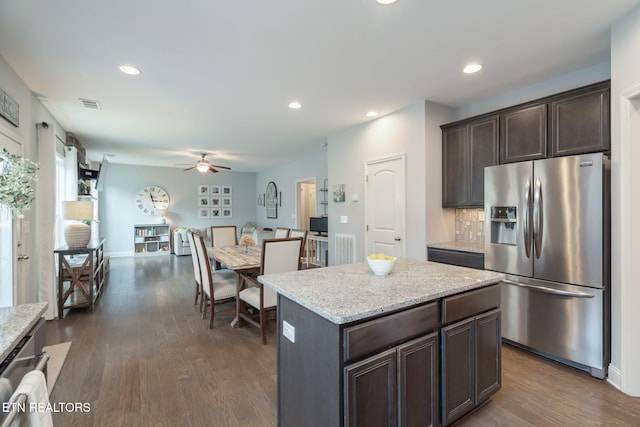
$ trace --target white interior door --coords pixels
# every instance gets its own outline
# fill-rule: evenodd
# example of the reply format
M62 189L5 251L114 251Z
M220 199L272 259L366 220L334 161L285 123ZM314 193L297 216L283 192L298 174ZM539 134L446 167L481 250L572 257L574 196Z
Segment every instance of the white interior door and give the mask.
M366 250L365 257L372 253L383 253L394 256L405 256L405 154L367 162L365 168L366 197L365 218L366 222L365 235L365 246Z
M22 236L18 235L16 224L13 214L8 208L0 207L0 307L13 306L15 292L18 282L17 254L19 253L18 246L22 240ZM18 155L22 155L22 147L19 141L8 133L5 133L0 127L0 153L4 148L12 154ZM0 173L2 173L3 163L0 157Z

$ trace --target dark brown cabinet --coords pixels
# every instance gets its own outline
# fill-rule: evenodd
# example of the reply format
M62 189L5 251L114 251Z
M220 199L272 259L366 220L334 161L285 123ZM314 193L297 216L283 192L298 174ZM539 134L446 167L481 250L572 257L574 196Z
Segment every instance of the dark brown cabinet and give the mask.
M605 81L471 118L442 126L442 208L465 208L484 207L484 167L493 165L593 152L606 152L610 150L610 81Z
M500 115L500 164L507 163L545 158L547 155L547 104L543 104L513 109L505 112Z
M399 426L404 427L437 425L438 411L438 333L432 333L371 357L363 361L345 367L345 418L347 426Z
M484 270L484 254L479 252L469 252L438 248L428 247L427 250L427 255L428 261L436 262Z
M443 127L443 144L442 148L443 162L443 183L442 188L443 196L442 207L479 207L484 205L484 167L498 164L498 115L479 118L469 122L462 123L449 127Z
M500 368L501 335L500 326L500 309L496 309L486 313L465 319L456 323L441 328L442 391L442 425L449 425L482 403L500 388L501 381Z
M608 151L610 147L610 95L609 82L593 86L571 93L551 102L551 157L602 151Z

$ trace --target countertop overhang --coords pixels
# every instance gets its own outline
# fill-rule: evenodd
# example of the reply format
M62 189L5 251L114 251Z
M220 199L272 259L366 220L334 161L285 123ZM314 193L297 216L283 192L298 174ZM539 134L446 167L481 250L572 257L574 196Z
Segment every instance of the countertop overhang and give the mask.
M390 274L386 276L375 276L366 262L262 276L257 277L259 281L284 296L336 324L343 324L378 316L382 314L392 312L454 294L486 286L501 281L505 276L499 273L406 258L398 258Z
M20 341L31 329L37 322L46 310L48 303L44 302L25 304L8 307L0 307L0 363L4 360Z

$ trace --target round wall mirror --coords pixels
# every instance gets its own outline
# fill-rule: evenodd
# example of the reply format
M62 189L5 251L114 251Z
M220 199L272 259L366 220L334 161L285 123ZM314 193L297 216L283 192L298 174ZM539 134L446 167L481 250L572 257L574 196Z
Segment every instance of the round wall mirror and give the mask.
M275 182L269 182L266 189L265 199L266 211L266 218L277 218L277 188Z

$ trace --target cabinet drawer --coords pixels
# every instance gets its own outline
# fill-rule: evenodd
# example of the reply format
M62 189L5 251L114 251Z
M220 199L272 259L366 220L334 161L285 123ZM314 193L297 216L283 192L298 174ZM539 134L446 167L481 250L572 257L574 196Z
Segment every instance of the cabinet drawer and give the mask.
M442 323L445 324L469 317L489 310L501 306L501 291L500 284L493 285L443 299L442 304Z
M344 361L350 361L380 351L436 329L439 325L438 306L437 302L431 303L382 317L371 321L345 328L344 333ZM501 291L498 287L498 297Z

